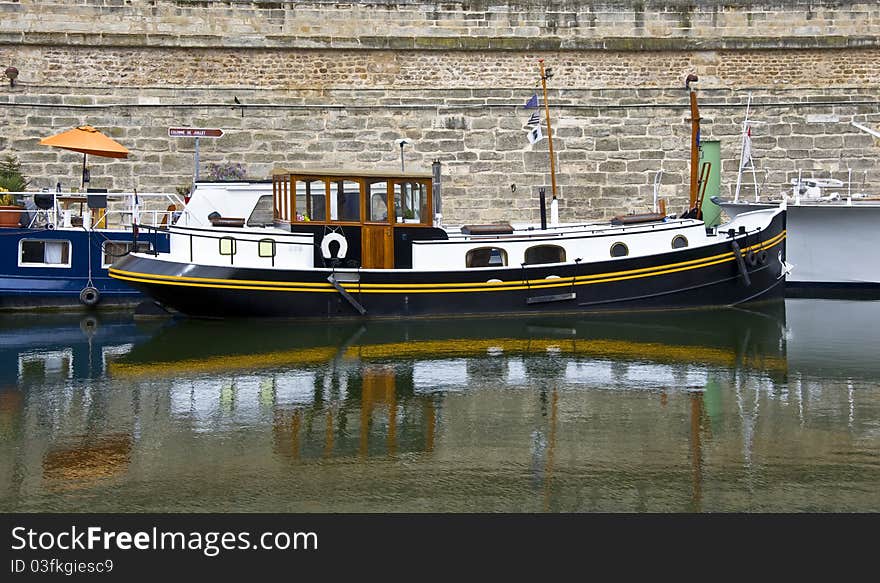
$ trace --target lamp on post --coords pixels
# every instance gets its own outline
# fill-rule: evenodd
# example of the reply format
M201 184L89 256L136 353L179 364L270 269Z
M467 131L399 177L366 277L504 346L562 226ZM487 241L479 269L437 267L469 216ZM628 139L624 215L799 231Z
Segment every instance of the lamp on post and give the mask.
M404 146L411 143L410 141L405 138L403 138L395 141L396 144L400 147L401 165L401 172L405 172L404 157Z

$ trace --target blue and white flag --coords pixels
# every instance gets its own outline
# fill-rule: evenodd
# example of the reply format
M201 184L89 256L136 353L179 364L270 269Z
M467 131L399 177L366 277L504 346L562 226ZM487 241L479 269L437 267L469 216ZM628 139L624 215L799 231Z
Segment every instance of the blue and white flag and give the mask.
M540 117L538 112L533 112L528 120L525 125L528 127L537 126L535 125L540 125Z
M527 109L534 109L538 108L538 99L537 94L534 94L526 103L524 107Z
M541 130L541 126L537 125L535 128L531 129L528 133L528 139L530 144L534 144L541 140L544 137Z

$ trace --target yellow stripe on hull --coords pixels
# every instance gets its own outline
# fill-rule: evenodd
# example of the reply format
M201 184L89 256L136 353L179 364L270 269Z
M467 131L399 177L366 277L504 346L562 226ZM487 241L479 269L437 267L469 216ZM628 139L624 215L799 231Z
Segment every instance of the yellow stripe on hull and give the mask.
M370 294L404 294L512 291L560 288L628 280L662 275L707 267L736 260L732 251L710 257L659 266L601 274L567 277L557 279L521 280L509 282L428 283L424 284L412 283L393 284L377 283L341 283L346 290ZM160 275L150 275L110 268L109 273L115 279L141 283L222 289L234 289L264 291L309 292L336 293L336 289L328 283L316 282L276 282L253 280L238 280ZM767 241L742 249L743 253L769 250L782 242L786 236L786 231L782 231L779 235Z

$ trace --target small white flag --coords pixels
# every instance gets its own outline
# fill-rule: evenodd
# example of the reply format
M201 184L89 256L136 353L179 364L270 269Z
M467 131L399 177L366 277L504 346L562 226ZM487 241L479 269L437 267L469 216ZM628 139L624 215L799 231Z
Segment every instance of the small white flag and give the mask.
M528 133L528 139L530 144L534 144L541 140L544 137L541 130L541 126L539 125L532 129Z
M744 140L742 160L741 169L748 167L752 163L751 140L751 130L750 125L747 129L746 135L744 136Z
M533 113L532 113L529 119L525 124L528 128L529 127L535 126L540 124L540 117L538 113L539 112L535 112Z

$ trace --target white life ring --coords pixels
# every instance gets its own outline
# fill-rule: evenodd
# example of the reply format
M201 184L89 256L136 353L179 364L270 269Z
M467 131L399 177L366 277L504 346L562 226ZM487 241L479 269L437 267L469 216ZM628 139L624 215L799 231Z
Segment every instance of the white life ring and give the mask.
M335 240L339 245L339 249L337 255L337 259L344 259L346 255L348 247L347 241L344 236L337 232L331 232L324 236L321 243L322 256L326 259L331 259L332 255L330 249L330 243Z

